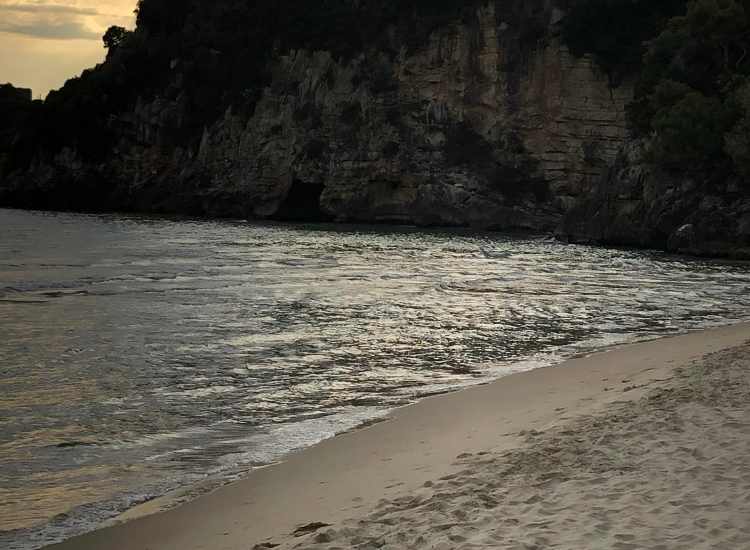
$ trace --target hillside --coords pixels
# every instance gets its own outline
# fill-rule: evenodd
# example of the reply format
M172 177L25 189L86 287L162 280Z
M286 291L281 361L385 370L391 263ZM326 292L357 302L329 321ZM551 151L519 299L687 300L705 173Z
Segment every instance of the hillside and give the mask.
M408 223L552 232L567 240L657 247L708 255L748 256L750 248L750 169L748 57L750 1L741 0L581 0L407 1L385 0L256 1L140 0L135 31L113 28L105 36L108 58L41 102L14 102L0 129L0 205L30 208L156 212L228 217Z

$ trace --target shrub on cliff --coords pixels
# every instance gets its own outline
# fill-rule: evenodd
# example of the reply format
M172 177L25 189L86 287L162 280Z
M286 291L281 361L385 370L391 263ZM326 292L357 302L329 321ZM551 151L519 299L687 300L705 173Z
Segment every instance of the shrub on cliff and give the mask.
M433 26L463 11L468 3L457 0L320 0L303 2L298 0L139 0L137 6L137 28L133 33L118 27L111 27L102 39L108 51L105 62L68 81L63 88L50 94L43 107L44 113L32 127L28 145L43 157L50 157L65 146L73 148L85 160L99 162L114 149L120 137L117 128L119 115L132 111L139 99L145 104L158 97L166 101L179 99L185 113L178 128L168 129L172 146L196 145L205 129L231 106L239 113L251 113L262 89L269 83L268 62L274 56L298 48L327 50L340 59L356 55L369 48L376 48L395 55L386 28L392 28L413 41L424 38Z
M738 116L734 125L725 135L725 152L731 159L738 172L746 178L750 179L750 84L746 84L736 91L734 98L738 111Z
M132 34L131 32L120 26L111 26L105 33L102 38L105 47L110 54L124 43Z
M750 70L750 0L690 0L684 14L671 19L663 30L649 45L635 99L629 109L630 121L636 131L653 137L652 153L655 161L672 170L708 169L718 174L725 169L738 171L742 169L743 141L739 135L743 127L742 95L738 91L743 87Z
M629 121L634 133L651 137L651 156L655 162L673 171L705 170L720 178L729 171L750 175L750 99L747 84L750 79L750 0L668 0L657 2L649 0L569 0L563 4L569 11L562 24L562 36L574 55L591 54L616 86L623 76L630 75L638 79L634 101L628 106Z
M645 49L644 42L660 32L668 19L684 10L687 0L661 0L657 2L650 0L567 0L568 13L562 23L562 38L575 56L591 54L603 70L609 74L613 84L617 84L624 76L638 72Z
M652 123L656 136L652 152L653 158L662 164L671 168L681 168L687 165L696 168L713 165L723 155L725 134L732 128L734 115L733 110L716 97L707 97L698 91L690 90L678 100L658 110Z

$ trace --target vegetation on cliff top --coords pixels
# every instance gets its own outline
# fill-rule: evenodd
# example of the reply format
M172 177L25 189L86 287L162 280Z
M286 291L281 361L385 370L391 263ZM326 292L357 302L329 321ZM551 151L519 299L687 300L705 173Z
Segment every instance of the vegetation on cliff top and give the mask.
M33 136L25 136L23 147L16 147L9 155L12 161L9 169L28 166L34 155L54 154L64 146L72 147L82 159L92 162L102 161L116 144L117 130L112 121L121 113L132 111L138 101L148 102L157 96L167 101L179 100L188 116L169 138L173 145L182 146L200 139L204 127L217 119L230 106L251 111L263 88L270 80L268 63L273 55L298 48L328 50L336 57L352 56L368 48L389 51L396 47L391 34L383 32L388 28L414 42L424 39L434 27L460 14L468 3L455 0L319 0L313 3L294 0L224 0L208 2L197 0L140 0L137 5L137 26L133 33L117 26L110 28L102 39L108 51L106 62L68 81L62 89L52 92L44 103L35 106Z
M113 27L102 37L108 53L106 62L69 81L61 90L51 93L46 101L24 107L22 139L14 139L0 172L29 165L34 157L54 154L64 146L72 147L82 159L97 163L113 152L120 134L116 122L118 114L132 111L139 100L147 102L156 97L179 103L188 116L168 135L171 146L195 145L205 127L218 118L230 105L250 112L270 78L268 63L272 56L296 48L328 49L336 58L356 55L370 47L396 56L405 36L408 45L424 40L435 27L461 16L472 3L455 0L319 0L315 2L251 0L139 0L136 31ZM724 175L733 172L750 176L750 80L750 0L557 0L567 13L562 25L562 37L574 54L591 53L616 85L625 78L638 79L636 98L629 110L633 129L643 135L652 136L654 159L672 170L710 169Z
M654 135L652 151L654 159L672 170L707 170L724 177L731 172L748 173L750 157L746 130L750 124L750 79L750 0L691 0L684 15L672 18L661 33L651 42L645 58L635 102L630 107L631 119L636 130Z
M590 53L616 82L626 76L637 80L636 96L629 108L629 118L635 133L652 138L650 151L653 161L671 171L686 172L711 172L714 178L726 178L733 173L750 176L750 45L750 0L667 0L660 2L645 0L584 0L571 8L563 27L563 36L574 54Z
M604 71L609 74L613 84L618 85L624 77L631 76L640 70L646 42L658 34L670 18L684 12L687 0L573 0L569 0L564 4L568 12L563 22L562 29L563 39L574 55L591 54Z

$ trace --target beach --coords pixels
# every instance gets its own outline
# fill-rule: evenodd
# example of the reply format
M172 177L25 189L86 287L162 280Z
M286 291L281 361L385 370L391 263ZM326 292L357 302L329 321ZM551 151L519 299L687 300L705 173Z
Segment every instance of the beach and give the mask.
M174 510L138 523L125 548L142 536L143 544L216 547L215 537L232 548L280 537L312 522L332 524L368 513L383 499L396 499L455 471L456 456L514 448L525 438L511 435L564 422L611 398L611 364L562 362L623 345L747 320L750 309L750 266L743 264L675 257L654 252L569 246L539 238L388 227L371 228L142 219L128 216L88 216L1 210L0 217L9 230L0 246L0 323L5 337L1 345L0 414L0 548L35 550L120 522ZM607 357L628 380L635 348ZM706 349L694 336L696 357ZM311 509L327 519L309 519ZM507 376L538 369L530 376Z
M119 518L120 523L49 548L61 550L134 550L286 548L622 548L741 548L750 546L750 470L746 465L750 450L750 325L742 324L620 347L547 368L505 377L493 383L434 397L394 411L386 421L335 437L178 507L162 512L178 496L172 495L139 506Z
M357 1L0 0L7 57L0 56L0 384L0 550L262 550L267 549L750 550L750 0Z

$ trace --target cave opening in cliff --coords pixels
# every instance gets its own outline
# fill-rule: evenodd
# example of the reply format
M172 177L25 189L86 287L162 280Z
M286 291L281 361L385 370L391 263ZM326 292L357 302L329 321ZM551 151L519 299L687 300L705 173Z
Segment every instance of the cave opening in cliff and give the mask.
M323 183L311 182L303 182L299 180L294 180L286 198L273 218L282 221L295 221L318 222L331 221L332 217L323 211L320 204L320 199L325 187Z

